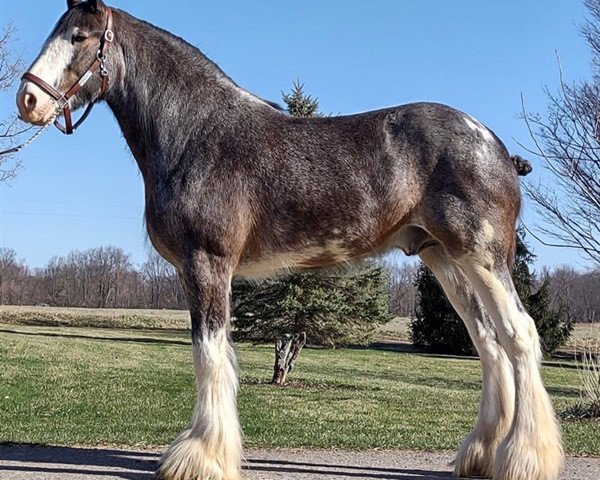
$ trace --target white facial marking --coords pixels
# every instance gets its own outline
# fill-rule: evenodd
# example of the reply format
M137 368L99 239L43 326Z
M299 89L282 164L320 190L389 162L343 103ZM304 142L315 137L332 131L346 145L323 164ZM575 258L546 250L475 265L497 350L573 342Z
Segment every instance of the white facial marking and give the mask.
M493 136L489 130L474 118L465 115L464 118L466 124L473 130L480 133L482 135L483 139L489 142L493 141Z
M52 86L58 89L68 67L74 59L74 47L71 41L75 28L69 32L48 41L37 58L30 67L28 71ZM35 109L31 111L23 111L22 104L18 104L22 119L31 123L44 124L50 120L57 105L55 100L33 82L22 80L16 99L24 99L26 94L32 94L37 99Z
M42 51L30 68L29 71L43 80L47 83L55 87L60 83L66 70L73 60L74 54L74 47L71 41L72 36L76 29L73 30L60 36L54 38L45 45Z

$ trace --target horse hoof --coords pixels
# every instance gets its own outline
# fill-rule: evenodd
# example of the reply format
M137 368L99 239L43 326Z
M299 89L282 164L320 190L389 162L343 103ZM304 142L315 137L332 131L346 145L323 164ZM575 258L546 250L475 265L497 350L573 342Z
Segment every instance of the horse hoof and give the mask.
M494 469L494 480L557 480L563 465L564 455L560 441L552 441L548 438L528 439L523 441L515 438L508 439L500 445L497 454Z
M241 480L240 469L241 457L233 456L229 458L220 458L217 452L212 451L198 438L191 436L187 430L166 450L161 459L154 477L155 480Z
M495 454L497 444L492 446L487 442L472 432L463 442L457 454L454 464L454 471L453 475L456 477L473 477L492 478Z

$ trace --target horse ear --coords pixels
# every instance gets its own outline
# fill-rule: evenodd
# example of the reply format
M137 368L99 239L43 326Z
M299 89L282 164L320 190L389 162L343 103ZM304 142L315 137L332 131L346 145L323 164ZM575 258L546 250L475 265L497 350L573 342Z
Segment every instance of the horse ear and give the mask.
M88 2L87 2L91 8L95 11L99 11L105 8L106 8L106 6L102 0L88 0Z
M71 9L81 3L82 3L82 0L67 0L68 9L70 10Z

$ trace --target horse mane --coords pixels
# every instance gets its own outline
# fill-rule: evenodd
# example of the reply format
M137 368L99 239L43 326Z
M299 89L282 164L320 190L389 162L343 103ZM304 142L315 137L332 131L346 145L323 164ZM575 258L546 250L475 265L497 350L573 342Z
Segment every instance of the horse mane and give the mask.
M126 25L142 30L146 34L148 42L162 41L163 45L168 45L171 52L179 55L190 63L188 64L196 67L199 73L217 80L219 83L228 84L233 87L276 110L285 112L285 109L275 102L264 99L248 91L241 87L230 77L213 61L197 47L184 39L164 29L146 21L138 18L120 9L113 8L113 12L118 12L119 16L126 20Z

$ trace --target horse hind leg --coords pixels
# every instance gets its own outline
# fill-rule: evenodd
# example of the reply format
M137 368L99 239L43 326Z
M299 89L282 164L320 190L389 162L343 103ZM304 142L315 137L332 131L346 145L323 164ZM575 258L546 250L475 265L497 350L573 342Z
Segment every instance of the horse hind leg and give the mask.
M498 449L494 466L494 480L556 480L562 467L564 456L559 428L550 399L542 383L540 372L541 352L539 338L533 320L525 311L514 287L506 261L498 258L493 262L494 255L490 252L476 255L467 255L458 260L461 266L472 283L494 322L500 342L508 355L514 369L515 397L515 412L510 430Z
M186 265L181 276L188 298L192 323L192 348L197 391L197 399L191 425L173 443L162 456L155 476L156 480L237 480L241 479L242 443L236 403L238 384L235 354L228 338L229 300L231 269L226 260L210 257L198 252Z
M496 449L508 432L514 411L514 384L512 367L504 350L498 341L496 332L482 303L469 281L456 263L447 256L440 245L425 250L420 254L421 258L437 278L454 308L463 320L479 356L482 365L483 377L482 393L477 421L474 429L461 444L454 463L454 475L459 477L474 476L492 478Z

